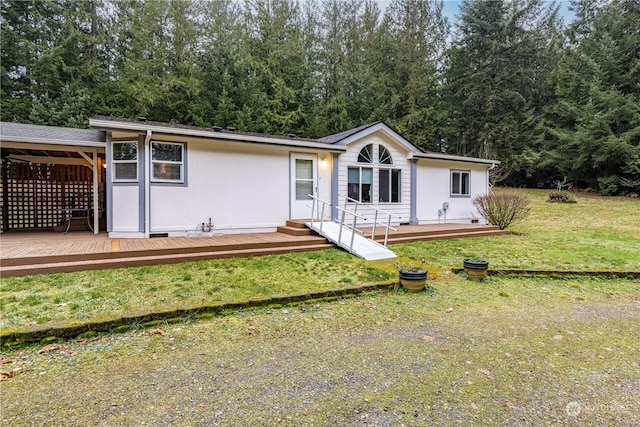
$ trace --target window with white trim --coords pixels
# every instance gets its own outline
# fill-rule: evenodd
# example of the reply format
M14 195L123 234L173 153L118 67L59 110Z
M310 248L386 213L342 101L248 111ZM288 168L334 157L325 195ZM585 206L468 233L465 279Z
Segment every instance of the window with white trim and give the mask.
M152 142L151 147L151 180L155 182L184 183L184 161L184 144L180 143L156 142Z
M470 171L456 170L451 170L451 196L470 196Z
M401 193L401 170L397 169L379 169L379 201L385 203L397 203L401 201L400 195Z
M112 180L115 182L138 182L138 147L137 142L114 142L112 145L112 171L113 175Z
M373 168L367 167L348 167L348 197L364 203L369 203L372 201L373 177Z

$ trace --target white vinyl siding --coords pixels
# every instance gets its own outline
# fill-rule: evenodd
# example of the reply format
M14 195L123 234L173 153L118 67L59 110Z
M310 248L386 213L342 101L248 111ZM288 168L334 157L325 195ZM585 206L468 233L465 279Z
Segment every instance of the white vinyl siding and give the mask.
M339 157L338 187L338 194L342 196L349 196L349 188L354 190L355 186L350 186L349 174L351 169L358 168L372 168L372 187L371 204L378 205L382 209L400 217L400 219L392 218L395 223L408 223L410 219L411 164L407 159L408 154L405 147L398 144L395 140L388 137L381 132L377 132L350 143L348 147L348 151ZM380 182L381 176L387 174L389 170L394 170L398 181L397 189L398 193L398 202L385 202L385 195L381 196L381 186ZM367 165L358 161L362 150L370 144L372 149L369 157L375 160ZM374 218L375 211L364 206L358 208L358 212L369 218ZM344 199L339 199L340 204L344 204ZM386 191L383 183L382 190ZM380 150L381 145L385 150Z

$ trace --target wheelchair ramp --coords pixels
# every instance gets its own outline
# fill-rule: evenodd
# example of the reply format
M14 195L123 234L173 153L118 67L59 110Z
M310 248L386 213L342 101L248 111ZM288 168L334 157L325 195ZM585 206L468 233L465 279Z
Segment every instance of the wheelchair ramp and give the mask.
M365 237L347 227L342 227L342 232L340 235L340 224L332 221L315 221L313 222L305 222L306 226L331 242L353 254L366 260L375 260L397 258L396 254L383 245Z

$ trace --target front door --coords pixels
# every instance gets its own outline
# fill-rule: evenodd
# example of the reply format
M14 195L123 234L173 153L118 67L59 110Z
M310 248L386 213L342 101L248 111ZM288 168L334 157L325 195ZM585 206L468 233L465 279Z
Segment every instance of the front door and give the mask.
M291 154L291 160L290 219L307 219L311 218L312 198L308 195L317 195L317 155L301 154Z

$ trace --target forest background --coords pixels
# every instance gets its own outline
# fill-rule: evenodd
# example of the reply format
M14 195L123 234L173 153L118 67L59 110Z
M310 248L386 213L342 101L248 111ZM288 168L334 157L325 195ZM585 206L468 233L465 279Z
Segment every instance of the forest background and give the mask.
M1 44L0 119L5 121L85 128L91 116L146 117L151 120L207 127L215 125L268 134L288 134L316 138L382 120L423 150L501 160L506 185L548 188L564 177L576 187L596 189L605 195L640 193L640 2L636 0L576 0L571 2L572 22L564 22L557 3L539 0L493 1L463 0L455 17L444 15L441 0L391 0L382 11L376 0L206 0L1 0Z

